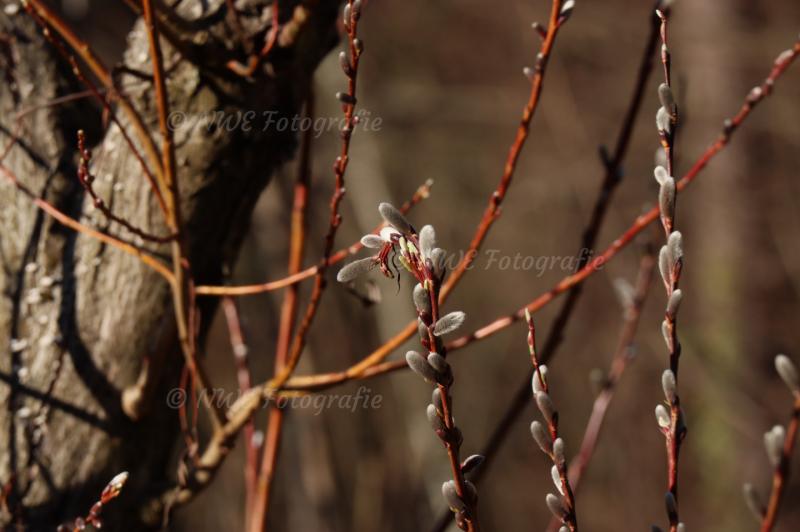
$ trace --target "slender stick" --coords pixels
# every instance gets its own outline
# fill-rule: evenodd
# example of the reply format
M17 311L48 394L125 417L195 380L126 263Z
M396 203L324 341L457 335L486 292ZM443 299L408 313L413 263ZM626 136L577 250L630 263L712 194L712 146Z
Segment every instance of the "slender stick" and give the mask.
M334 191L330 201L330 217L328 231L325 237L323 256L318 267L311 295L302 320L294 336L289 354L281 372L273 379L276 389L280 389L293 372L298 362L306 343L308 333L316 316L326 285L325 275L334 244L337 231L342 219L338 209L345 193L344 178L349 160L349 152L352 135L358 120L355 114L358 67L364 44L357 37L358 24L361 14L361 0L348 0L345 11L345 29L348 41L349 55L343 52L339 58L348 81L348 90L346 94L341 93L337 94L343 106L345 122L341 132L341 151L333 166L335 179Z
M297 177L294 187L294 194L291 218L289 254L287 273L291 275L297 273L301 267L305 249L306 235L306 222L311 174L311 148L313 141L313 131L309 128L304 133L300 151ZM265 529L280 442L282 423L284 419L284 410L274 406L270 411L266 432L267 436L261 463L261 470L257 481L255 499L247 514L250 518L250 531L261 532ZM297 315L299 285L295 284L287 287L282 304L274 367L275 374L279 373L285 368ZM309 94L306 105L306 116L314 119L313 102L313 94Z
M250 373L248 366L248 348L244 335L236 300L230 297L223 297L222 305L235 362L238 385L240 393L244 393L250 390L252 385ZM246 461L244 469L246 501L245 507L246 511L245 515L249 517L256 491L258 464L258 455L254 440L255 427L252 417L245 425L243 430L246 452Z
M660 249L659 264L668 300L662 328L669 353L669 366L662 378L665 396L670 409L668 422L659 412L663 405L658 406L656 413L661 430L664 435L667 455L667 488L666 509L671 532L677 532L680 523L678 497L679 454L682 442L687 432L678 394L679 361L681 354L681 345L678 338L677 315L682 295L679 285L684 262L683 257L681 233L674 230L677 194L674 179L674 162L675 140L678 122L678 109L672 94L671 81L671 57L668 47L668 24L670 8L655 11L660 18L661 58L664 71L664 82L658 87L661 104L656 120L658 131L666 162L666 169L660 166L656 168L656 178L661 186L659 194L659 208L666 244Z
M790 471L790 464L800 423L800 393L795 392L795 399L790 422L785 436L783 450L780 460L773 473L772 486L766 512L761 524L760 532L770 532L773 528L777 519L778 512L782 498L788 479Z
M91 151L86 145L85 134L83 130L78 130L77 136L78 140L78 149L80 157L78 172L78 178L81 185L90 197L94 207L98 210L110 221L122 226L133 234L138 236L143 239L159 243L166 243L178 237L174 234L163 236L151 234L141 229L122 217L115 215L105 201L97 193L94 189L93 184L96 177L90 172Z
M561 17L562 0L553 0L547 28L534 67L529 98L524 108L514 141L511 146L498 187L492 192L481 220L472 239L468 249L442 288L441 297L445 300L469 268L476 256L491 227L499 216L500 208L511 184L521 152L529 135L531 122L538 108L548 62L559 30L569 15Z
M546 366L540 363L536 352L534 323L529 312L526 316L528 331L527 341L533 368L532 382L535 400L547 425L547 431L537 420L531 426L534 437L542 450L553 462L557 475L553 480L562 496L562 500L552 494L548 494L546 500L556 520L566 526L570 532L578 532L578 527L574 492L568 475L566 462L564 454L564 444L559 435L558 425L560 419L550 396L550 385L545 377L546 371ZM540 441L536 430L540 428L547 433L543 438L549 438L549 442ZM555 503L551 502L551 497L555 497Z
M591 460L596 449L607 412L621 377L631 361L635 338L640 321L642 308L651 287L655 268L655 258L649 245L647 250L641 259L633 296L629 302L624 302L624 320L608 373L606 376L601 390L595 399L590 417L587 423L579 452L570 463L568 470L568 478L574 491L579 489L580 482ZM557 532L561 522L553 517L548 527L548 532Z
M191 326L194 322L194 313L195 305L191 304L187 295L187 289L191 292L191 273L187 277L188 264L184 250L188 239L181 220L179 187L177 179L175 157L172 131L168 124L169 104L157 25L152 6L152 0L143 0L143 12L149 41L159 125L162 138L162 163L169 216L169 224L179 235L171 244L173 275L172 294L179 339L186 363L210 413L212 423L216 431L225 421L225 413L222 407L205 392L211 388L208 377L197 359L194 330Z

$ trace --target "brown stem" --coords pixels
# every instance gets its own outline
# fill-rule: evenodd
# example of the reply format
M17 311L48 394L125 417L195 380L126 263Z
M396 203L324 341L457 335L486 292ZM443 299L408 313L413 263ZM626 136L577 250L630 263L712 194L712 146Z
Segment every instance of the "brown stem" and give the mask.
M567 476L573 489L577 492L581 480L592 458L598 443L605 417L617 386L632 357L631 352L641 316L642 307L652 285L655 259L650 246L641 258L633 299L624 310L624 319L612 360L611 365L602 389L595 399L590 417L587 423L579 451L570 463ZM553 517L548 527L548 532L557 532L561 522Z
M143 10L146 29L149 41L159 125L162 141L161 151L169 219L169 226L180 235L171 244L173 274L172 293L179 340L186 363L210 413L212 423L216 431L225 421L225 413L218 401L213 401L206 391L212 389L209 383L209 379L196 357L196 348L193 327L195 306L188 301L187 290L191 290L191 276L184 251L187 236L181 220L179 187L177 180L174 148L172 132L168 122L169 112L169 104L157 25L152 8L152 0L143 0Z
M560 463L554 452L550 452L549 456L558 471L560 482L560 489L566 506L564 514L558 521L567 526L571 532L578 532L578 527L575 498L572 486L568 476L566 461ZM550 388L542 373L541 366L536 350L535 341L535 326L530 314L525 314L528 328L528 335L527 340L534 373L532 379L537 379L541 388L548 395ZM559 438L558 425L559 418L557 412L549 417L543 412L552 444Z
M306 237L306 221L310 181L311 147L313 139L312 129L307 129L304 134L300 152L298 172L294 190L294 197L291 217L288 274L296 274L301 268L304 254ZM254 532L262 532L265 528L280 441L284 413L282 409L275 407L270 410L266 433L267 437L262 459L255 497L247 515L252 517L250 529ZM279 374L285 367L297 315L299 285L295 284L288 287L282 304L274 367L275 374ZM309 94L307 102L306 115L314 120L313 94ZM253 443L247 443L250 448Z
M773 474L772 485L770 496L767 507L767 510L761 523L760 532L770 532L773 528L777 519L778 512L783 494L787 483L790 471L790 465L799 426L800 426L800 393L796 393L792 414L785 438L783 450L779 464L777 465Z
M248 349L242 328L238 307L234 298L226 297L221 300L235 362L238 385L240 393L248 392L252 386L247 357ZM244 469L246 500L246 515L250 515L250 512L255 494L257 478L258 458L257 447L253 444L254 428L254 423L252 418L244 425L243 433L246 450L246 461Z
M679 396L676 389L670 401L670 426L664 430L667 459L667 487L675 502L674 509L667 507L667 514L670 525L670 532L676 532L679 523L678 488L679 458L680 449L685 433ZM669 338L668 344L669 356L669 368L677 385L679 372L680 345L677 329L677 312L665 312L665 322ZM666 171L669 176L674 175L675 135L678 121L677 108L669 109L671 126L668 130L660 130L659 133L666 160ZM671 63L667 40L668 32L669 8L655 11L660 19L660 33L662 45L661 57L663 68L665 85L671 91ZM670 265L670 281L666 287L666 294L669 299L678 288L682 270L682 260L678 259L675 263ZM674 213L660 212L666 241L674 231L675 223ZM673 203L677 201L677 191L673 200Z
M442 301L446 300L449 294L456 286L474 260L492 225L499 215L500 207L507 193L512 181L520 155L529 135L531 122L539 105L546 69L555 40L562 23L560 16L562 0L553 0L551 7L547 30L537 55L529 98L524 108L514 141L510 148L499 184L490 197L486 208L468 249L443 286L441 293Z

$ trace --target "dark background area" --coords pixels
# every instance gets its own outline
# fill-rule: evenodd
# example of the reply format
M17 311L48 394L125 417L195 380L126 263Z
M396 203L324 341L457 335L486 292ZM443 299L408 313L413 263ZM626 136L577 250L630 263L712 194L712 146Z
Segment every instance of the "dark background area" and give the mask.
M681 393L689 430L681 455L681 516L690 530L747 531L756 527L741 497L742 482L753 482L765 496L771 473L762 444L763 431L788 420L790 397L772 368L773 355L784 351L800 364L800 252L797 235L800 230L800 74L795 65L736 135L732 143L680 198L677 223L687 245L683 280ZM547 20L549 1L408 2L368 1L359 31L367 46L360 69L359 106L382 120L380 130L355 134L338 245L348 245L378 222L377 202L403 203L425 179L435 179L432 195L409 216L417 226L433 223L442 246L455 253L466 248L491 192L495 188L529 88L521 67L532 64L540 43L529 23ZM484 247L500 256L563 257L574 254L604 173L596 146L613 143L627 107L647 33L652 1L581 2L560 34L548 70L542 102L502 213ZM383 399L378 410L296 409L287 420L270 519L270 530L427 530L444 508L439 485L450 476L445 454L424 418L430 387L407 372L334 388L325 394L355 393L362 385ZM677 167L681 175L719 133L723 120L735 113L750 88L763 80L777 55L793 43L800 28L800 4L790 0L677 2L670 35L675 85L683 120L677 146ZM577 495L578 517L586 531L642 530L664 520L665 451L652 411L662 397L659 379L667 358L659 330L665 294L656 283L646 306L638 337L638 357L626 373L612 404L598 450ZM608 366L622 318L612 285L615 278L635 279L638 262L637 246L630 246L590 280L549 372L569 457L577 450L593 399L588 373ZM413 317L407 277L401 287L375 276L384 302L366 309L339 284L332 283L298 373L340 370L368 354ZM517 325L454 356L455 414L465 439L463 453L478 452L530 366L523 325ZM483 529L512 531L543 527L550 517L543 498L552 489L548 463L529 436L528 425L539 414L530 406L513 428L507 442L479 488ZM445 308L466 311L468 331L521 307L569 273L560 269L502 270L483 252ZM232 281L240 285L284 276L294 166L290 163L263 196ZM660 71L651 80L625 165L625 175L599 240L602 250L657 196L652 171L658 140L654 127ZM234 530L243 528L243 455L240 444L211 488L175 515L174 530ZM63 1L78 29L113 63L133 18L121 1ZM270 377L281 292L241 300L254 377L260 382ZM326 227L338 135L332 130L314 141L308 266L317 261ZM223 322L218 315L206 352L215 380L235 390L234 364ZM346 83L333 52L316 78L317 117L340 116L333 94ZM793 480L787 490L778 531L800 528L800 482ZM540 331L546 332L559 305L556 301L534 316Z

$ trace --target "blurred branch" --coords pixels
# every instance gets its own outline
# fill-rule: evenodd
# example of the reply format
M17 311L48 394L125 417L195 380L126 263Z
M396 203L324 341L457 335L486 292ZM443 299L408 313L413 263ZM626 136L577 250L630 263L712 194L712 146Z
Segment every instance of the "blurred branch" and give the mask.
M623 324L609 370L603 381L601 389L594 401L591 414L586 426L579 452L569 464L568 477L573 489L577 492L583 475L591 461L599 439L607 411L623 373L632 359L636 333L640 320L642 308L652 285L655 262L652 246L648 245L641 259L635 287L635 291L630 301L623 301ZM558 519L551 519L548 529L549 532L556 532L560 525Z
M306 222L311 175L311 149L313 142L313 131L309 127L304 133L300 150L298 170L294 190L289 239L288 275L296 274L301 268L305 249L306 237ZM248 505L248 515L251 520L250 527L255 532L261 532L264 528L269 507L270 497L280 443L284 413L283 409L275 407L270 409L260 473L253 494L252 506ZM297 315L299 284L293 284L287 288L282 303L274 366L274 374L278 374L285 368ZM306 104L305 116L314 119L314 91L310 91ZM253 447L253 442L248 440L248 448Z
M767 507L766 513L761 525L760 532L770 532L774 527L782 498L788 480L790 468L790 463L800 422L800 393L795 393L795 398L791 418L785 438L783 449L779 463L776 467L773 475L771 492Z

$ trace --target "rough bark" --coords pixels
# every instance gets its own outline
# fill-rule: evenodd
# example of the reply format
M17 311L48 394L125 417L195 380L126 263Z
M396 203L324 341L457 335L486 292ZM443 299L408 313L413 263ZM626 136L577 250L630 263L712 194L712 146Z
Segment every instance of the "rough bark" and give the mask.
M159 386L162 392L173 386L183 359L176 343L169 288L162 278L134 258L65 228L46 216L4 178L0 182L0 347L0 480L7 494L0 521L5 526L22 523L32 529L51 528L66 519L85 514L107 481L122 469L130 472L130 480L108 520L125 519L125 529L140 529L130 519L148 519L138 506L174 475L166 469L177 436L175 414L157 393L142 419L132 421L121 410L121 392L136 381L144 358L164 361ZM191 269L198 283L220 283L224 269L235 257L258 194L265 187L274 169L293 154L296 140L292 131L263 130L263 120L250 129L210 127L213 110L230 115L251 110L259 119L265 111L292 118L300 109L314 68L335 41L336 2L307 3L309 17L293 39L285 39L250 80L233 74L223 66L230 57L245 59L236 33L220 1L211 3L206 14L192 13L200 2L187 2L177 10L187 23L172 24L171 44L163 43L171 108L186 118L174 127L182 212L190 240ZM140 167L115 125L101 132L99 114L82 101L40 108L24 117L18 143L3 162L25 185L77 219L136 242L136 237L92 209L76 179L76 130L98 131L92 166L97 190L116 214L154 234L168 233ZM15 112L82 89L62 60L25 13L0 13L0 61L4 81L0 86L0 147L5 147L16 131ZM125 65L116 79L159 142L146 31L140 20L128 37ZM249 1L242 19L248 37L261 44L270 26L268 1ZM298 2L281 1L282 19L290 19ZM167 259L167 247L145 242L143 246ZM203 308L203 323L209 323L211 308Z

